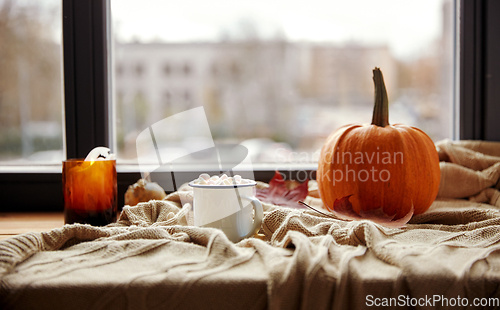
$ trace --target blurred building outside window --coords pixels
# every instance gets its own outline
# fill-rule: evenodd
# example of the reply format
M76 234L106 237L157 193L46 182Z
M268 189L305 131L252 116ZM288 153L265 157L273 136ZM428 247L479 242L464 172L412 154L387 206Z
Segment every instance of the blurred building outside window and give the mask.
M11 165L60 164L64 157L62 87L61 12L62 4L60 0L28 1L0 0L0 166Z
M372 68L378 66L384 73L390 100L390 122L417 126L427 132L434 141L452 137L453 109L454 2L450 0L402 1L336 1L311 3L250 1L230 2L219 0L208 3L192 0L180 3L155 0L147 0L148 5L128 0L112 0L114 76L114 107L116 115L116 152L123 163L134 162L136 156L135 139L140 131L159 120L190 108L204 106L213 138L219 143L241 143L249 148L254 162L313 162L326 137L337 128L348 123L368 123L371 119L373 96ZM60 163L64 158L63 106L62 101L61 0L0 0L0 165L19 164Z
M114 88L124 96L115 97L116 110L117 154L121 163L133 163L136 157L135 142L138 133L157 121L194 107L203 105L215 143L241 143L249 148L253 162L282 163L307 163L315 162L326 137L338 127L351 123L370 123L373 109L373 92L372 69L379 66L383 71L390 101L390 122L420 127L435 141L453 137L454 48L454 2L450 0L403 1L387 0L374 2L369 0L314 2L251 1L231 2L220 0L207 2L192 0L182 3L147 0L148 5L126 0L111 0L115 68L126 68L140 62L148 68L141 77L124 74L114 74Z

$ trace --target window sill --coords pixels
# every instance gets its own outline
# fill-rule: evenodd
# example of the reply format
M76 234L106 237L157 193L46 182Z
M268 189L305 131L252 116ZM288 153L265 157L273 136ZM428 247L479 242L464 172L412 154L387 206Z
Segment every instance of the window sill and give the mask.
M64 226L64 216L62 212L52 213L43 213L37 212L35 213L0 213L0 241L7 239L16 235L31 232L38 232L47 231Z
M0 212L59 212L63 210L61 171L61 165L34 165L32 166L0 166ZM309 179L315 179L317 164L313 163L306 164L290 163L267 164L259 163L251 166L256 181L270 182L276 170L281 172L285 179L291 179L302 181ZM124 205L124 195L129 186L141 178L138 165L117 165L118 203L119 208ZM187 166L184 170L178 169L176 175L183 182L178 182L179 184L195 179L203 172L214 174L221 173L217 171L206 171Z
M62 164L54 164L40 165L36 164L34 165L0 165L0 174L37 173L62 173ZM317 163L255 163L247 168L256 171L312 171L317 169ZM123 164L117 163L117 173L140 173L139 165L135 164ZM178 171L183 171L196 172L203 171L202 167L187 164L175 169ZM248 167L242 167L245 169Z

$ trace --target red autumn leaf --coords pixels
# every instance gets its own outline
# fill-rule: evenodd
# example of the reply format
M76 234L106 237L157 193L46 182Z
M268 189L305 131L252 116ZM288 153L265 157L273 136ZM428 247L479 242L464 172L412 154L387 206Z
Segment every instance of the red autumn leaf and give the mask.
M308 180L302 183L296 181L284 180L281 174L277 170L269 184L269 187L264 189L257 189L256 196L260 201L274 204L275 205L283 206L293 208L305 208L301 205L297 202L306 198L308 194Z
M328 205L327 208L333 213L338 213L344 217L353 218L359 217L359 215L353 210L352 205L349 199L352 195L348 195L348 196L343 197L334 201L334 204L333 209L328 208Z
M382 207L366 211L362 210L358 213L354 210L349 198L353 195L349 195L335 200L333 208L327 206L328 210L332 213L337 217L344 220L358 220L367 219L384 226L396 228L400 227L404 227L406 223L410 220L413 215L413 208L402 218L397 220L393 220L395 215L388 215L384 212Z

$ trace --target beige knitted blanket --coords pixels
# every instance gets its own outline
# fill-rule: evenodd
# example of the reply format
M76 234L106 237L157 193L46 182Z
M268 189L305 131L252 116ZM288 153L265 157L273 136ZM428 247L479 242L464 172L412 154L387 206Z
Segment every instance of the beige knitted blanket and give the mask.
M283 309L357 309L388 305L394 308L424 308L472 305L500 302L500 215L499 208L500 143L443 141L437 144L441 160L442 179L438 198L426 213L415 216L405 228L387 228L369 221L348 222L326 217L313 211L293 209L264 204L265 216L260 232L261 238L252 238L233 244L217 229L188 226L189 210L180 205L181 198L189 200L193 194L187 187L170 195L163 201L153 201L133 207L125 207L117 223L102 228L85 225L67 225L49 232L24 234L0 242L0 309ZM322 206L312 181L308 203Z

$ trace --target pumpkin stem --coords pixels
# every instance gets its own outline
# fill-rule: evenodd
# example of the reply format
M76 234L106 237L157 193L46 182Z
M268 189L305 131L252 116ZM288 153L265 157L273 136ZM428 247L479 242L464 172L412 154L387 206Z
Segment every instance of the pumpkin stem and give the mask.
M379 68L376 67L373 71L373 78L375 89L375 99L374 108L373 112L372 125L376 125L382 127L388 126L389 124L388 117L389 113L388 104L388 98L386 89L382 73Z

